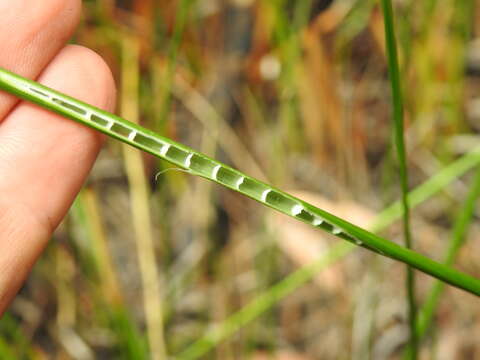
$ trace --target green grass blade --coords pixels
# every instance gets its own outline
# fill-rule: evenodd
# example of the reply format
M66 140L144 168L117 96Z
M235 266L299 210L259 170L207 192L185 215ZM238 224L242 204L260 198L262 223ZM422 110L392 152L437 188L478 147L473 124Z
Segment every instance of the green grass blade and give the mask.
M477 147L442 169L439 173L429 179L412 191L409 195L409 202L412 208L418 205L434 195L445 187L455 179L459 177L480 163L480 147ZM388 225L401 216L402 212L402 207L400 202L396 202L382 211L377 217L372 228L374 232Z
M223 322L194 343L181 353L175 357L179 359L196 359L210 351L219 343L233 334L241 328L255 319L263 313L272 307L282 299L299 287L299 284L303 284L308 281L319 272L335 262L349 253L355 246L348 243L339 243L330 250L327 255L316 261L291 274L286 278L263 293L239 311L230 316L227 320Z
M480 168L478 168L474 177L472 185L462 208L455 221L449 246L443 263L448 266L452 266L458 253L466 239L467 231L473 219L475 210L475 206L480 195ZM433 318L441 296L445 288L445 284L436 280L431 288L426 300L419 313L416 324L416 330L418 339L422 339L425 335L432 322ZM409 345L406 350L404 358L408 358L412 350Z
M404 109L399 66L398 59L394 25L393 8L391 0L381 0L384 18L386 48L392 93L393 105L394 135L399 165L399 170L402 195L403 219L403 228L405 245L408 249L412 249L412 240L410 224L410 213L408 199L408 177L407 158L405 149L404 130ZM407 293L410 331L411 359L417 359L417 340L415 328L416 318L415 282L414 271L410 266L407 266L407 270L406 289Z
M24 334L20 325L11 313L6 312L0 320L0 359L25 359L30 358L34 349L30 346L28 337L27 339Z
M83 124L172 163L188 171L192 174L203 177L238 192L280 212L355 244L404 263L459 288L480 296L480 280L434 261L427 257L380 237L293 196L242 173L207 156L119 117L34 82L21 77L5 70L0 70L0 88L52 111Z
M127 309L123 306L114 305L106 308L106 315L110 326L117 336L118 342L118 355L120 359L147 359L149 355L148 341L140 332L137 328Z

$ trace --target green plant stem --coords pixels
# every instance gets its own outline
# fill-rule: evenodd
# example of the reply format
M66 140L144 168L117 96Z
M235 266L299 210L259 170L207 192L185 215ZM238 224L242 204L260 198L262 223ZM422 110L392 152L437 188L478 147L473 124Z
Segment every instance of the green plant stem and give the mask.
M393 105L394 135L399 165L400 178L402 194L403 218L403 228L405 244L408 249L412 249L412 240L410 224L410 212L408 200L408 179L407 158L405 149L404 130L404 111L400 75L394 25L393 9L391 0L381 0L384 17L385 36L388 64L392 93ZM414 270L409 266L407 266L407 273L406 286L408 302L410 331L411 359L416 359L418 350L418 341L415 329L416 317L415 283Z
M480 280L464 273L439 263L425 256L380 237L276 188L242 173L203 154L133 123L35 82L14 74L0 68L0 88L26 100L97 130L105 134L174 164L194 175L200 176L240 193L284 214L362 247L412 266L421 271L480 297Z

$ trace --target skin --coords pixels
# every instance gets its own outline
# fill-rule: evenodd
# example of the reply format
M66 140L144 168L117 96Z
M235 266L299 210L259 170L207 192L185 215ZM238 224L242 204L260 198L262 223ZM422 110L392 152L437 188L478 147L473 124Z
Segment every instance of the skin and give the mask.
M99 152L102 142L102 137L90 129L0 92L0 315L4 312L22 285L55 229L65 215L86 178ZM109 111L113 111L115 98L115 85L110 71L105 63L97 54L86 48L65 44L77 26L81 13L81 0L0 0L0 13L2 17L0 24L0 66Z

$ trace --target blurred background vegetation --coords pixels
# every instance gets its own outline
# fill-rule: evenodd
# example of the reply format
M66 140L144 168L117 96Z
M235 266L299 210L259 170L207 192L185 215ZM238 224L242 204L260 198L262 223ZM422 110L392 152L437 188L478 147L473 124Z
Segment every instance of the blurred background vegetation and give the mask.
M18 297L0 323L0 359L139 359L190 358L219 359L399 359L408 337L403 265L362 250L338 246L340 241L296 223L232 192L179 171L169 170L172 166L109 139L87 183ZM365 228L374 223L376 215L399 198L398 171L392 143L391 101L385 54L383 23L378 1L370 0L116 0L85 0L83 21L72 42L93 48L107 60L118 83L118 114L302 197ZM443 172L448 164L463 159L480 143L480 21L480 0L404 0L394 2L406 108L406 139L412 188ZM421 346L421 359L480 359L480 308L476 298L451 287L442 292L433 322ZM480 162L475 160L470 166L457 170L437 195L424 198L412 213L415 249L435 259L442 259L472 180L471 168ZM471 226L458 225L466 240L456 260L459 269L480 277L480 220L477 206ZM393 241L401 241L401 226L389 212L390 226L381 232ZM418 274L418 303L424 303L433 280Z

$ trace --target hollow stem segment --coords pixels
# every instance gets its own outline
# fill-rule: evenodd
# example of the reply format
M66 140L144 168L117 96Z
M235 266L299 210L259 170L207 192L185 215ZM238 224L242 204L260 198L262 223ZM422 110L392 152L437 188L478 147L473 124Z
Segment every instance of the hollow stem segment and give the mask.
M192 174L203 177L238 192L280 212L355 244L380 254L402 262L445 282L476 295L480 296L480 280L449 267L438 263L427 257L380 237L261 181L257 180L190 148L112 114L0 68L0 88L21 98L90 127L187 170Z

